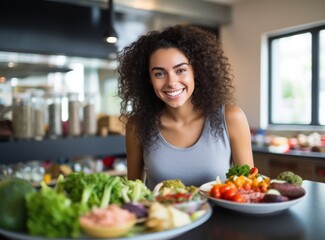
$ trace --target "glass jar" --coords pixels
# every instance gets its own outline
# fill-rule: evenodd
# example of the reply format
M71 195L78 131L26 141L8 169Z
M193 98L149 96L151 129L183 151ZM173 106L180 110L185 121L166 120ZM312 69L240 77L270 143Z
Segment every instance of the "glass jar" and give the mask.
M80 119L80 103L78 98L79 96L79 94L74 92L70 92L69 94L68 92L68 136L79 136L81 132Z
M44 91L40 90L34 90L31 95L32 102L32 106L33 114L32 112L33 121L32 119L33 129L33 138L36 140L41 140L44 138L45 134L45 106Z
M92 136L96 134L97 130L97 120L95 110L95 94L93 93L85 93L85 95L83 107L83 134L86 136Z
M48 93L47 96L46 100L47 104L47 111L48 115L47 117L48 129L47 133L49 138L54 138L61 137L63 129L62 128L61 112L62 106L62 101L61 94L59 93Z
M19 93L14 95L13 100L12 119L13 131L13 135L15 139L20 140L24 140L32 138L33 134L32 123L32 103L30 98L30 94L26 92L27 93Z

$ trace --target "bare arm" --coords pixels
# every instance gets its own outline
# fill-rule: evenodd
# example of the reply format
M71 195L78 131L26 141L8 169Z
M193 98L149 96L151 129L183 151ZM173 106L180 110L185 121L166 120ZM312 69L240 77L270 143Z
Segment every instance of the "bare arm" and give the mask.
M246 164L253 168L254 164L252 152L251 139L250 129L245 115L243 111L237 106L226 106L226 112L225 110L227 126L230 139L232 157L234 164L238 165L242 165Z
M126 128L126 144L127 166L127 176L129 180L134 180L138 179L143 180L143 156L141 146L139 140L138 140L135 128L129 124L128 124Z

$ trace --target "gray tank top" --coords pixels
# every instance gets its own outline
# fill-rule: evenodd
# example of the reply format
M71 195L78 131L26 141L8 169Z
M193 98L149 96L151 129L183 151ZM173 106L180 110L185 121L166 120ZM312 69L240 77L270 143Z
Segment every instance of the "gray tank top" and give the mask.
M164 180L173 179L180 179L186 185L193 185L198 187L204 183L215 180L218 175L224 181L226 177L225 175L230 166L231 152L229 138L226 125L224 111L224 106L220 112L218 113L223 115L222 120L223 131L221 137L215 136L211 129L209 120L206 117L203 130L199 139L193 146L186 148L175 147L167 142L160 133L157 141L149 147L148 151L144 151L143 157L144 161L145 181L148 188L153 189L156 184Z

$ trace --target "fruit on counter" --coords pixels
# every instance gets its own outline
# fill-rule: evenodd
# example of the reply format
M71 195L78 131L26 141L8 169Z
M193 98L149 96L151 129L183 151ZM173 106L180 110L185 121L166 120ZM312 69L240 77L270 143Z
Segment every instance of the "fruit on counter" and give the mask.
M26 228L27 215L26 212L26 196L31 193L36 191L29 181L23 179L17 178L12 178L4 180L0 183L0 211L1 215L0 220L0 228L14 231L23 232Z
M294 172L289 171L285 171L281 173L277 176L277 178L275 179L279 180L283 180L289 183L293 183L298 185L301 186L303 181L303 180L299 175L292 173Z

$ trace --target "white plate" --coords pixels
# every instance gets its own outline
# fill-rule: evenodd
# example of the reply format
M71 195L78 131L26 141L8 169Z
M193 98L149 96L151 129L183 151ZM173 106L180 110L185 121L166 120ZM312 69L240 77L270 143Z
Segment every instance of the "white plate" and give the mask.
M205 203L202 207L202 209L206 209L206 212L200 217L191 223L184 226L172 229L159 232L149 233L140 234L135 236L118 238L107 238L107 240L164 240L174 238L186 232L199 226L208 220L212 214L212 209L209 203ZM85 236L77 238L48 238L31 236L27 234L14 232L0 229L0 234L10 239L17 240L42 240L46 239L59 240L78 240L80 239L85 240L96 239Z
M307 196L307 191L305 188L305 195L301 197L296 199L283 202L273 203L239 203L227 200L220 199L214 198L209 195L210 190L214 184L216 184L215 180L214 182L210 182L203 184L200 188L200 192L205 196L211 200L217 205L231 210L248 214L261 215L275 214L287 209L301 201Z

